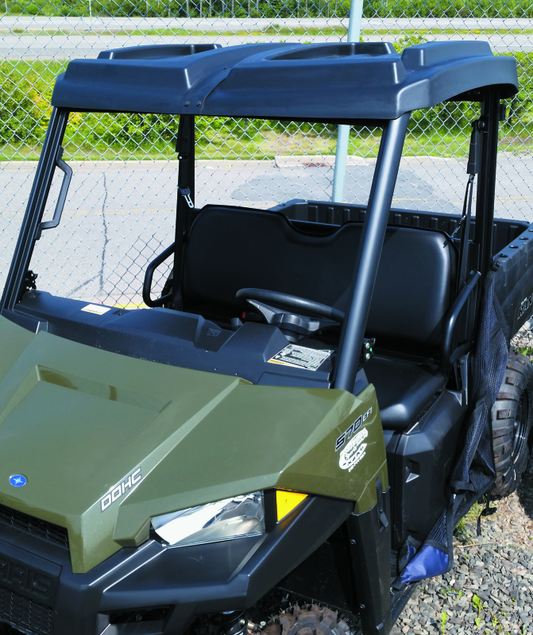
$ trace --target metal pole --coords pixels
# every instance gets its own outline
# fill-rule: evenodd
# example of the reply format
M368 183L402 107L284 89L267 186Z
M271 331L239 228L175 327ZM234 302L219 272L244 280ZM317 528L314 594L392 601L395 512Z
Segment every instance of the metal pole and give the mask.
M332 202L342 202L343 198L348 147L350 126L346 125L339 125L338 130L336 153L333 182L332 197ZM363 8L363 0L351 0L347 43L354 43L359 42L361 30L361 24Z
M390 121L384 130L381 142L368 205L368 210L365 216L360 244L354 269L354 277L338 350L338 359L334 387L352 392L359 364L363 340L383 245L397 175L402 154L403 143L409 117L409 113L401 115L398 119Z

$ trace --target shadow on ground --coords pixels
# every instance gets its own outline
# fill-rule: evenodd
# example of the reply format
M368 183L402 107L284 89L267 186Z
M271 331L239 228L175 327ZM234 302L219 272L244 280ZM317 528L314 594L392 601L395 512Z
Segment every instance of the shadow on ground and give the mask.
M530 519L533 519L533 458L531 458L528 467L523 476L522 481L518 489L518 496L521 504L525 512Z

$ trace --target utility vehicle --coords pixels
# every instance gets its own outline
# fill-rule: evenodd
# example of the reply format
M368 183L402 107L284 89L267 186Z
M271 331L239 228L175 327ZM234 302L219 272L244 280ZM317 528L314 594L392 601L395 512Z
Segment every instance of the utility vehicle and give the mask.
M533 310L533 224L494 219L498 125L505 115L504 101L518 91L514 58L493 56L487 43L461 41L416 45L399 54L386 43L297 45L259 44L222 48L212 45L151 46L103 52L97 59L72 61L55 84L51 119L1 303L0 336L0 621L30 635L179 635L187 631L225 635L256 631L295 634L308 627L326 635L361 628L364 634L388 634L417 581L452 567L452 531L457 522L482 495L504 496L516 487L527 458L531 416L531 364L509 348L509 341ZM366 204L290 199L266 210L217 202L195 207L195 147L200 119L209 115L228 123L238 118L368 126L382 135ZM68 198L78 171L63 158L64 129L90 113L179 116L174 217L161 229L159 210L150 209L126 226L90 211L95 179L86 191L86 211L72 212ZM396 208L392 204L408 121L414 111L453 101L473 103L477 109L465 171L466 193L456 212ZM90 291L102 272L92 275L94 235L103 237L102 267L112 270L114 295ZM112 237L125 233L128 246L137 246L138 231L143 247L109 261ZM145 305L124 307L119 285L128 277ZM82 241L70 239L73 216L85 231ZM155 253L150 239L160 231L167 243ZM120 188L141 188L143 183L123 181Z

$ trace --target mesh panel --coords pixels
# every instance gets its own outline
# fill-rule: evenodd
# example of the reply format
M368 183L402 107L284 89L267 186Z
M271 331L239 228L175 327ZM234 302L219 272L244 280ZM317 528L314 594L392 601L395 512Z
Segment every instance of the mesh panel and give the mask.
M490 443L490 410L498 394L503 378L508 358L508 349L506 339L498 321L497 313L495 308L494 283L493 277L489 274L487 281L482 310L481 320L473 363L473 388L472 392L477 402L468 424L463 453L454 471L453 480L468 484L470 480L470 470L477 452L479 460L478 468L485 470L489 473L494 472L493 458Z
M441 517L438 522L433 528L428 536L427 541L437 542L445 546L446 546L448 542L447 537L447 511L445 511Z
M489 403L493 404L497 397L503 378L508 358L508 347L504 333L500 326L495 308L496 299L494 293L494 281L489 278L482 314L481 323L478 338L474 369L474 388L475 394L486 386Z
M476 406L467 423L463 451L453 471L451 483L458 493L457 497L452 497L449 507L443 513L431 531L422 548L406 567L402 575L402 583L421 579L417 572L426 569L428 573L420 574L424 577L443 573L451 567L453 562L453 546L451 538L452 528L466 512L474 500L486 492L492 481L491 477L494 473L494 464L491 443L490 409L498 394L503 378L508 358L508 349L506 339L499 323L497 301L494 295L494 275L489 273L486 280L482 309L482 315L473 363L473 389L471 393L474 397ZM432 570L424 565L427 554L423 547L435 547L447 555L441 562L442 570ZM462 494L466 490L472 491L476 496L466 498Z

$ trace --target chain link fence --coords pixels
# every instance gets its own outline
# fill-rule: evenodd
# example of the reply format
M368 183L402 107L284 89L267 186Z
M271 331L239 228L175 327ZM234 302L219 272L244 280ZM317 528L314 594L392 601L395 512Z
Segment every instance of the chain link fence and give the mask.
M5 0L1 5L0 124L1 227L0 278L4 281L50 114L50 101L55 77L65 68L69 59L95 57L103 50L137 45L216 42L225 46L253 42L346 42L350 4L339 0L293 0L266 2L255 0L94 0L82 1ZM44 233L36 251L36 269L45 288L54 293L122 306L140 305L141 282L147 263L172 241L177 164L174 146L178 120L169 116L73 114L66 137L64 157L75 170L60 230ZM529 0L505 4L470 0L459 5L449 0L378 0L365 3L361 40L392 42L398 50L423 41L458 39L487 39L497 54L517 56L521 93L507 104L507 119L502 125L496 208L497 215L532 221L530 187L533 169L530 138L533 89L533 6ZM197 207L212 201L267 208L293 198L330 199L335 159L336 135L335 127L207 118L197 121ZM477 117L475 110L460 104L447 104L413 116L394 202L397 207L460 212L466 180L465 170L471 121ZM344 199L349 203L366 203L380 138L373 130L351 130ZM163 283L167 272L161 271L159 288Z

